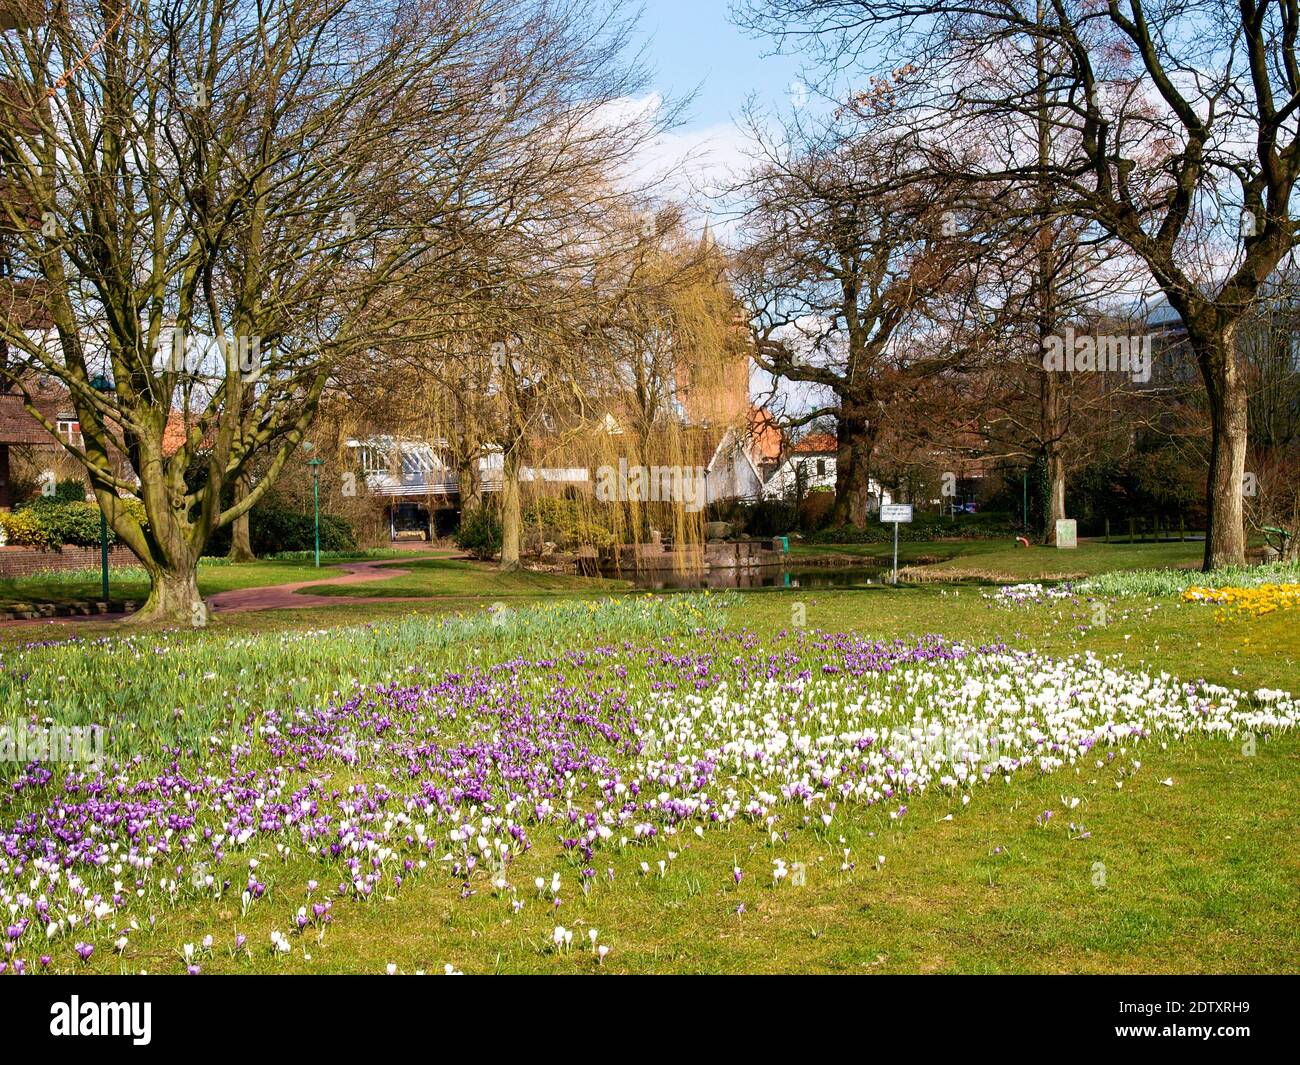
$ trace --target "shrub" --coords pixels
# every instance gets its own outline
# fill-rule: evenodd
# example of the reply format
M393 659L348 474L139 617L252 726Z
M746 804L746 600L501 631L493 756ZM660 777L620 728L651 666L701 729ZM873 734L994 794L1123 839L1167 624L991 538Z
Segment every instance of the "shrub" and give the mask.
M501 526L495 515L487 510L481 508L465 512L462 516L460 527L455 540L456 544L473 558L480 560L489 560L500 551L502 540Z
M17 512L28 516L28 520L40 525L57 546L69 545L84 547L99 547L101 542L101 512L97 503L86 501L79 496L73 500L60 500L57 494L53 497L40 497L22 505ZM123 505L146 529L148 524L143 504L136 498L129 497L122 500ZM107 530L107 540L110 546L118 541L111 525ZM79 482L60 482L60 486Z
M798 519L793 505L779 500L762 500L753 502L721 501L709 505L705 512L705 521L722 521L731 525L735 534L743 533L755 538L763 539L791 532L796 526Z
M855 544L881 541L884 537L883 528L874 527L869 518L867 527L860 529L851 525L824 528L808 535L807 542L817 544ZM888 536L892 540L892 529Z
M35 500L21 508L21 512L31 514L48 529L60 545L91 547L99 546L101 541L101 512L97 504L84 501L60 501L55 497ZM111 526L108 531L108 543L113 544L116 538Z
M22 510L14 512L0 512L0 530L4 533L5 543L10 545L34 547L43 550L60 550L61 543L50 527L44 523L38 515L30 510Z
M83 481L76 479L64 479L58 481L52 498L54 502L67 503L86 503L87 486Z
M274 505L254 506L249 515L249 531L252 550L259 557L282 552L315 552L315 525L314 512L303 512ZM322 552L349 552L355 550L356 544L350 524L338 515L322 513L320 517L320 547ZM216 531L205 546L205 554L212 556L226 555L232 539L230 525Z
M255 507L250 513L249 527L251 544L255 555L264 555L273 551L315 551L315 513L304 513L277 507ZM322 551L349 551L355 549L356 543L349 523L336 515L323 513L320 517L320 547Z
M578 522L573 528L570 544L574 546L589 545L599 548L609 548L614 542L614 533L603 525L593 522Z
M745 521L744 532L751 536L762 539L789 533L797 522L793 506L781 501L771 500L761 500L750 507Z
M594 519L588 507L584 508L578 500L549 497L543 497L528 505L523 511L522 520L525 532L536 531L538 541L550 541L565 549L585 544L607 548L614 540L612 530Z

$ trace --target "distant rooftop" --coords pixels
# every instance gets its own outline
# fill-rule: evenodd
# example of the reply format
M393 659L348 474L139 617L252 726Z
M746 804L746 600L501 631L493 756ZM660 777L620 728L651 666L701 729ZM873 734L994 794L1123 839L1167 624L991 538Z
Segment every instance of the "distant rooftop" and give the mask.
M838 449L838 443L835 436L821 432L815 432L805 436L794 445L793 452L801 454L835 454Z
M1162 299L1148 304L1144 308L1138 307L1138 313L1146 312L1142 315L1149 326L1164 328L1181 328L1183 323L1180 316L1167 300Z

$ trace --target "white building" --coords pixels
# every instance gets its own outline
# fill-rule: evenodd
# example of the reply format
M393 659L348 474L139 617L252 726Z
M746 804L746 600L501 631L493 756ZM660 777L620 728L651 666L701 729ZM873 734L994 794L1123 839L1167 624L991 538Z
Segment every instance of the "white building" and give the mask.
M750 502L761 500L793 500L812 491L834 491L836 483L838 444L834 436L826 433L811 433L800 440L787 452L774 442L772 431L765 429L752 436L731 428L722 438L706 470L707 501L732 500ZM876 511L882 503L892 503L892 495L874 479L869 480L869 510Z

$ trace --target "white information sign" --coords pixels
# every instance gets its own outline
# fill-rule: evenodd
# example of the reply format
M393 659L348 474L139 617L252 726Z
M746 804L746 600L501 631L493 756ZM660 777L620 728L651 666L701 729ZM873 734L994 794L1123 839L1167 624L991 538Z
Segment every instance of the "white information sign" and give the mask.
M894 549L892 583L897 584L898 576L898 547L899 523L911 523L913 519L913 506L909 504L882 504L880 511L880 519L882 523L894 523Z

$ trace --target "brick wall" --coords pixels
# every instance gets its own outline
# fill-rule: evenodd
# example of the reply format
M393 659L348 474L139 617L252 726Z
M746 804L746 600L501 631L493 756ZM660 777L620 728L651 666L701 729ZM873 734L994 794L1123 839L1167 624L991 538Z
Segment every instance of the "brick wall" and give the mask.
M0 578L23 576L41 571L60 570L98 569L100 565L100 548L65 546L61 552L43 551L28 547L6 546L0 548ZM139 565L138 559L127 547L116 546L109 549L109 567Z

